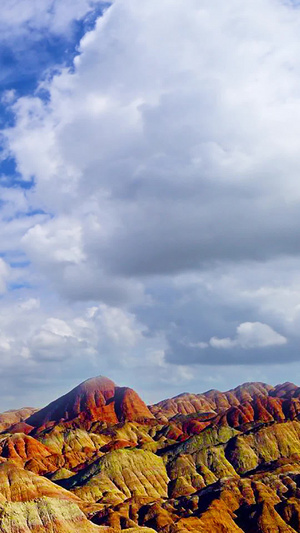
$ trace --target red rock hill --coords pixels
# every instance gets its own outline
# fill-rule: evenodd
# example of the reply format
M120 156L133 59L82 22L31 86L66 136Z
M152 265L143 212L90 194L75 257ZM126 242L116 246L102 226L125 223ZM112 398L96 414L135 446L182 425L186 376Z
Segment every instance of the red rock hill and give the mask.
M68 421L78 419L81 421L101 421L113 424L126 420L131 421L143 421L146 419L154 418L152 414L136 392L129 388L116 386L113 381L103 376L99 376L85 381L63 396L52 402L48 405L31 416L26 420L27 424L36 427L40 427L45 425L50 422Z

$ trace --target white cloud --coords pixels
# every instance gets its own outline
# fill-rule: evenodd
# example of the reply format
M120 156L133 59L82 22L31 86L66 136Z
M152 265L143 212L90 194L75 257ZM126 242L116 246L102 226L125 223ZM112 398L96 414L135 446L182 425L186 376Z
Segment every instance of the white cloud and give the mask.
M19 309L26 312L26 311L30 311L35 309L39 309L40 305L40 303L39 299L35 298L29 298L29 299L22 301L18 304Z
M16 126L7 133L10 148L17 157L19 169L24 177L36 176L36 188L30 202L55 214L56 218L28 231L23 241L37 264L53 260L52 247L43 247L43 254L35 243L43 236L43 245L52 231L59 240L67 224L70 229L66 249L76 250L78 273L83 269L79 258L87 257L87 263L107 277L117 275L134 277L159 273L167 274L200 268L214 260L273 257L280 253L294 253L298 219L300 192L297 179L299 163L297 139L300 133L300 102L297 95L299 64L297 43L300 20L299 12L266 0L246 6L236 1L199 4L193 0L184 5L171 6L170 2L143 2L118 0L97 23L97 28L83 37L73 73L65 69L43 86L51 93L48 104L37 98L21 98L14 106L17 119ZM56 287L61 290L61 273ZM62 268L67 268L62 254Z
M55 317L47 318L28 338L25 343L32 357L39 361L45 359L54 360L83 358L90 358L90 363L97 357L103 358L103 362L105 366L108 355L116 357L120 351L125 361L128 350L133 348L143 341L142 327L136 321L135 316L119 309L102 305L97 307L93 315L86 309L81 316L72 316L66 319Z
M49 302L30 297L16 302L8 299L0 305L0 350L2 354L2 364L14 367L20 356L34 362L69 360L71 364L76 364L76 360L85 361L87 367L93 367L96 361L101 365L106 366L112 359L123 366L142 357L145 350L152 351L164 347L163 339L147 337L146 327L138 321L137 317L133 313L103 304L93 307L93 312L84 305L80 305L80 310L71 309L66 303L58 302L49 306ZM149 356L147 365L155 365L162 363L155 357L152 364Z
M1 32L1 38L7 37L11 38L13 35L20 36L20 34L28 34L32 32L47 30L56 33L62 33L69 30L70 23L83 17L87 13L92 10L95 5L103 3L92 0L41 0L37 3L30 0L2 0L1 5L1 20L0 24Z
M4 132L7 152L15 156L23 180L35 179L35 187L28 191L3 188L3 204L0 221L1 243L10 262L14 256L30 262L29 266L12 268L12 280L29 284L28 300L40 300L40 307L18 302L24 309L8 304L7 317L0 313L0 327L11 348L4 362L22 356L33 376L41 362L59 361L58 372L71 363L78 371L82 355L95 372L121 368L130 380L133 367L139 379L178 383L200 375L187 367L191 364L214 364L204 355L219 352L226 364L224 354L245 350L285 346L290 361L299 356L290 351L298 335L300 295L299 262L300 189L299 185L300 87L300 11L271 0L255 0L251 3L189 0L183 3L166 0L116 0L93 30L83 37L72 70L63 68L40 84L50 99L39 98L39 93L15 100L16 94L6 94L6 103L15 114L15 125ZM67 31L73 19L83 16L91 4L86 0L54 2L51 14L46 0L35 7L28 1L17 23L14 10L20 8L19 2L3 5L6 28L42 30L45 24L51 32ZM181 338L193 354L201 352L201 358L181 352ZM142 367L147 368L148 377L142 378ZM0 288L6 284L0 270ZM227 362L238 366L238 358ZM271 364L280 358L275 352Z
M59 263L66 264L77 264L84 260L84 256L81 243L81 227L77 220L57 218L44 225L38 224L28 230L22 239L22 243L29 256L33 258L37 265L40 261L43 264L47 263L47 268L51 269L54 265Z
M101 305L95 317L97 323L97 327L114 344L122 348L128 348L135 347L142 338L145 327L136 325L136 320L133 314L126 313L120 309L109 307L106 305Z
M287 343L287 338L278 333L268 325L258 322L246 322L241 324L237 327L235 339L212 337L209 342L210 345L215 348L228 349L234 347L240 347L245 349L249 349L272 346L279 346Z
M239 345L237 340L233 340L229 338L224 338L212 337L209 342L209 345L213 347L214 348L219 348L224 349L231 348Z

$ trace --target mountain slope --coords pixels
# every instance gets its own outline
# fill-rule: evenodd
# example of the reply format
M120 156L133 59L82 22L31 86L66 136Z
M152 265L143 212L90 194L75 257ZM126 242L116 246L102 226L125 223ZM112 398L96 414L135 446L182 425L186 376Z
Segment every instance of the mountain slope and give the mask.
M0 531L4 533L23 533L49 531L56 533L75 533L79 530L85 533L95 533L101 530L89 522L78 506L80 500L69 492L55 485L50 481L42 477L26 471L9 462L0 466Z
M26 420L27 424L37 427L45 426L49 422L57 423L61 421L70 421L78 418L81 421L103 421L111 424L115 424L123 420L142 420L154 417L145 404L133 390L125 387L117 387L112 381L104 377L100 376L85 381L65 395L54 401L44 408L32 415Z
M0 436L0 533L65 533L106 531L112 533L288 533L300 533L300 388L292 383L284 383L275 387L262 383L247 383L224 393L214 390L199 394L185 393L148 407L132 389L116 386L110 379L99 376L86 381L39 411L21 411L3 415L4 430Z

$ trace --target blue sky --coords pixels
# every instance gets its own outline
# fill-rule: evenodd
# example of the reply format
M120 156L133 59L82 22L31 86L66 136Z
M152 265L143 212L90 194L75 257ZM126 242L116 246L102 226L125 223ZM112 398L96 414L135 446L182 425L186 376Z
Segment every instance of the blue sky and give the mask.
M110 5L108 2L96 1L87 3L88 9L84 9L81 17L77 19L72 18L72 12L67 23L67 30L64 34L50 27L35 28L30 18L23 22L23 27L19 28L12 40L6 38L0 39L0 68L1 72L0 83L0 88L2 95L13 90L16 98L32 94L37 91L40 83L45 77L50 78L60 67L67 66L72 69L74 58L78 52L78 46L85 33L93 29L96 21ZM5 174L8 178L12 177L12 182L22 177L17 173L14 157L9 157L1 160L1 174ZM14 123L14 115L9 108L4 95L4 100L0 104L0 122L2 129ZM55 9L55 2L46 2L44 8L46 12ZM47 99L47 91L41 89L39 93L40 97Z
M194 0L175 4L169 0L115 0L110 4L88 0L44 0L37 3L30 0L3 1L1 7L0 38L1 86L0 121L1 133L0 212L0 410L26 404L41 405L88 377L104 373L119 384L134 387L149 403L186 390L198 392L212 388L224 390L249 380L275 383L288 380L300 383L299 327L300 315L300 190L299 186L300 94L300 15L293 2L262 0L244 4L237 0L211 2Z

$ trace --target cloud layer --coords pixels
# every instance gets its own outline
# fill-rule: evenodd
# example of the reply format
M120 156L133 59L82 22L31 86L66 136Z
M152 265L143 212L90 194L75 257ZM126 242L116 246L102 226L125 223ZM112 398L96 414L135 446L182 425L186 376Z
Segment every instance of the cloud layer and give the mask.
M35 182L31 189L3 189L1 229L4 266L0 268L0 286L9 288L2 307L12 298L10 287L26 286L26 298L41 301L43 322L33 313L33 330L14 351L10 346L8 326L3 325L3 354L24 353L27 365L55 361L64 369L64 359L72 360L74 380L85 354L103 370L110 360L113 373L137 360L136 350L152 369L148 376L160 375L163 384L166 371L175 384L189 380L193 389L204 387L201 366L188 370L190 365L212 365L206 376L217 375L216 366L269 364L269 378L276 376L276 364L298 361L300 286L299 272L300 192L299 182L300 94L300 12L292 3L264 0L243 4L235 0L176 3L166 0L116 0L97 21L96 27L83 36L72 69L62 68L41 83L35 93L17 99L12 93L7 101L16 122L4 131L5 150L16 159L17 169L25 183ZM42 30L43 24L60 33L94 7L91 1L44 3L36 12L24 11L23 29L33 23ZM9 24L15 24L16 16L5 3L5 15ZM115 342L119 335L126 348L126 356ZM150 376L142 386L152 388ZM88 317L89 308L100 310ZM67 310L73 318L61 318ZM225 386L220 379L216 386Z

